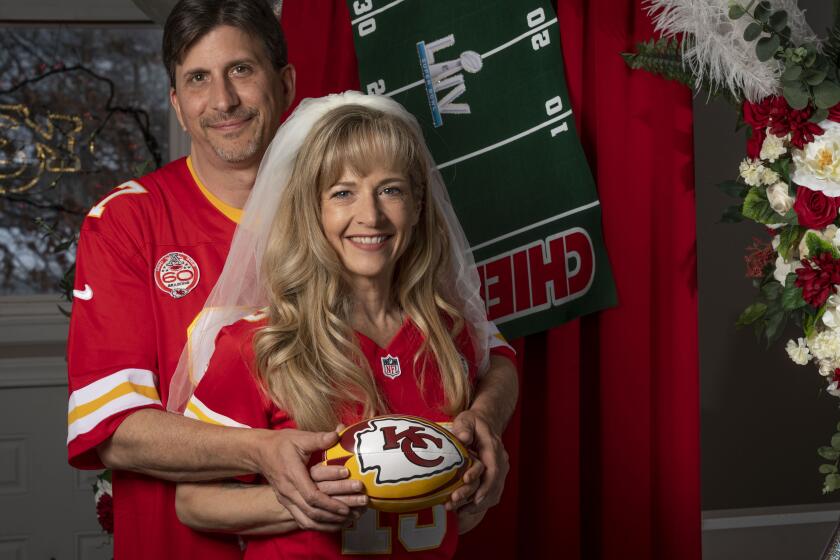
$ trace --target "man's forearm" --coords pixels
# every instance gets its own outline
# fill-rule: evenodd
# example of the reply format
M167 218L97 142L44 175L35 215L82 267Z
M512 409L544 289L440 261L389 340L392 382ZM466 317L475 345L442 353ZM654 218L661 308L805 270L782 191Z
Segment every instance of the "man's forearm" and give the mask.
M499 356L491 356L489 369L479 380L470 410L480 414L499 435L503 432L515 409L518 398L518 378L515 365L509 359Z
M101 460L107 467L136 472L171 481L199 481L223 478L244 474L259 472L255 453L266 431L223 427L204 423L175 414L155 409L142 409L128 416L109 439L97 448Z

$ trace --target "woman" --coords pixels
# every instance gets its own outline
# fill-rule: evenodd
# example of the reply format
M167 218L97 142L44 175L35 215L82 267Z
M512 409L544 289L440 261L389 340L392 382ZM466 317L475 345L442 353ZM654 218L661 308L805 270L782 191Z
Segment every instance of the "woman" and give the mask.
M228 425L280 429L331 430L337 425L388 412L400 412L444 422L469 406L472 382L487 360L487 328L474 267L459 226L415 120L404 109L387 98L349 93L303 103L273 141L216 292L246 293L238 298L212 295L197 329L203 336L191 336L193 371L203 371L202 360L210 352L206 341L216 338L214 354L187 407L194 417ZM438 558L452 557L458 534L457 515L440 507L405 516L368 511L339 535L312 531L292 531L284 536L249 540L246 558L337 557L343 553ZM188 522L200 510L211 506L223 490L211 485L184 485L178 489L178 514ZM266 310L238 321L231 302L244 307L260 301ZM392 368L383 370L386 358Z

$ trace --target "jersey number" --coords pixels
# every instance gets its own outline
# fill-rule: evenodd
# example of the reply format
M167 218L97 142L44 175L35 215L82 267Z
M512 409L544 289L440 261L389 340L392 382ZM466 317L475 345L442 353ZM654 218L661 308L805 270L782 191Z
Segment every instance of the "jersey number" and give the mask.
M379 527L379 512L369 508L356 522L353 526L342 531L342 554L391 554L392 550L391 539L392 529ZM447 515L443 504L432 507L433 521L430 525L423 526L418 524L418 514L405 514L399 515L397 531L399 540L405 549L410 552L438 548L443 542L447 528Z
M100 218L104 212L106 204L116 197L121 195L130 194L139 194L148 193L145 188L135 181L129 181L117 187L115 191L103 199L96 205L92 207L88 213L88 217Z

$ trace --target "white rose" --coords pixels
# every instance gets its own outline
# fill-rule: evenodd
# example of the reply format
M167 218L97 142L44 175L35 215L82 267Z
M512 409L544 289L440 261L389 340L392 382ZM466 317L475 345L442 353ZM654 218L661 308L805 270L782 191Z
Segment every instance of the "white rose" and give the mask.
M774 162L788 151L785 146L785 138L776 137L768 128L767 133L761 149L760 158L770 162Z
M810 352L803 338L798 338L796 341L792 340L787 341L786 350L791 360L799 365L805 365L810 361L811 357Z
M840 397L840 385L837 381L833 381L833 382L829 384L827 388L827 392L831 395L836 397Z
M777 182L768 187L767 192L767 196L771 206L774 211L783 216L792 208L795 199L788 194L788 185L783 182Z
M840 196L840 124L826 120L818 124L826 132L822 135L815 137L814 141L807 144L803 150L796 149L792 150L794 169L791 181L816 191L822 191L825 195L833 197Z

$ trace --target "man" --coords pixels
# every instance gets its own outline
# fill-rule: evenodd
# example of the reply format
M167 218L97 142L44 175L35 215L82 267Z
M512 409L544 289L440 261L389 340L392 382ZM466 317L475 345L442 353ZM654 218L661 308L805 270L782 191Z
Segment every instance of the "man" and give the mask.
M347 496L341 501L318 490L304 464L311 453L335 444L337 434L236 429L213 426L166 412L170 380L190 327L221 271L239 215L256 177L260 159L294 97L295 69L287 64L283 35L268 5L260 0L182 0L172 11L164 30L163 56L171 81L171 100L179 121L192 139L191 155L113 191L91 210L83 226L77 256L76 293L68 349L69 375L68 449L71 464L80 468L114 468L115 558L238 558L236 540L192 532L177 521L174 509L174 485L170 481L208 480L259 472L271 483L283 510L299 527L329 529L346 522L353 506L365 504L350 480L342 480ZM455 433L475 446L487 471L474 470L471 483L453 497L449 507L461 506L477 491L464 511L479 512L499 501L508 461L498 438L516 402L516 377L511 362L496 357L480 386L472 408L456 418ZM340 469L321 474L327 479L342 479Z

